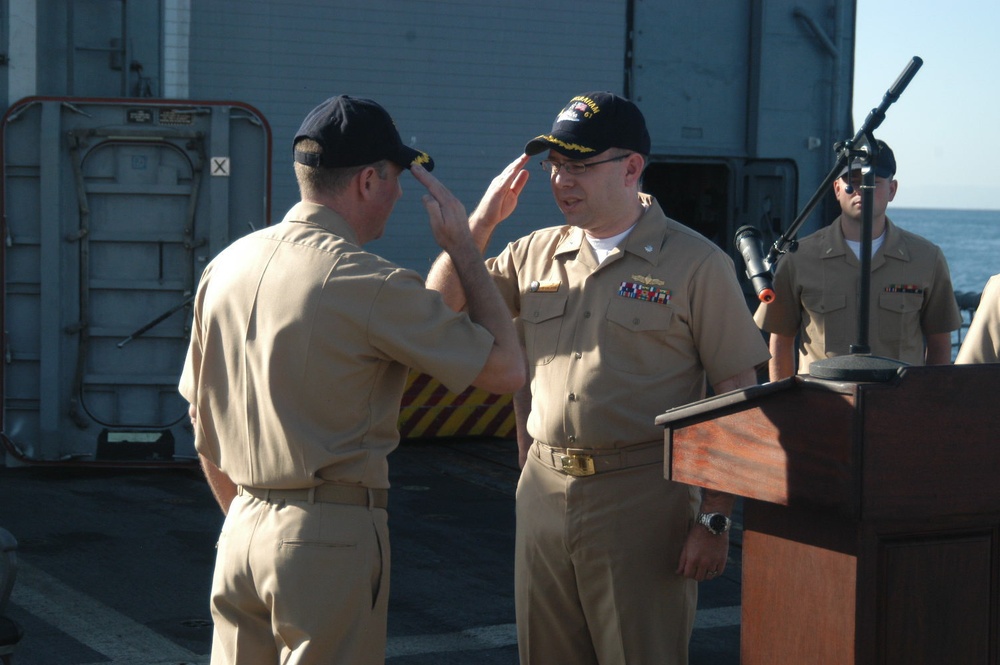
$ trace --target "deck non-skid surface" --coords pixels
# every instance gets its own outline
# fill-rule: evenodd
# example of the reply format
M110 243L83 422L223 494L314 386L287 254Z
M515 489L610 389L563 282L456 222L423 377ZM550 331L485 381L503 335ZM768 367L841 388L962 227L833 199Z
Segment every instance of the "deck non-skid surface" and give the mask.
M0 524L18 539L19 574L7 614L20 623L26 632L14 660L19 665L152 665L207 664L212 634L208 602L216 539L223 519L199 470L58 468L0 468ZM515 447L509 440L406 442L390 457L392 488L389 507L393 566L389 612L388 665L517 664L513 603L514 491L518 475ZM721 578L701 585L698 615L691 648L691 665L736 665L739 661L740 529L733 534L729 568Z

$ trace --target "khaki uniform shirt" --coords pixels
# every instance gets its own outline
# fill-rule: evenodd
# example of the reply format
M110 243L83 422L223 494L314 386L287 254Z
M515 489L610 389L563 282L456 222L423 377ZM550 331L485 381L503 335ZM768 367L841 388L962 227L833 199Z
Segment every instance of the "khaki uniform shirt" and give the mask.
M833 223L801 240L798 249L780 259L773 281L775 300L758 307L754 318L763 331L788 336L800 335L799 373L807 373L810 363L821 359L850 354L850 345L857 342L860 261L846 243L839 217ZM961 317L953 291L948 267L942 252L936 245L895 225L887 219L884 243L871 260L869 343L872 355L898 360L914 365L924 365L925 335L955 331L961 324Z
M986 363L1000 363L1000 275L994 275L987 283L982 294L979 307L976 311L956 359L956 364Z
M431 374L454 392L464 390L482 369L493 344L492 334L446 307L438 293L425 288L422 278L360 248L349 225L333 211L316 204L298 203L280 224L249 234L219 254L204 271L196 294L191 342L180 383L180 393L197 408L196 449L223 470L234 483L263 488L304 488L327 481L378 488L389 487L386 457L398 443L397 421L408 368Z
M656 201L643 195L648 208L627 238L599 265L582 229L566 226L542 229L512 243L487 264L513 314L520 318L531 374L532 406L527 429L534 439L554 447L598 449L662 440L662 429L655 425L655 418L669 408L704 398L707 380L711 385L767 361L769 355L759 331L754 325L738 283L732 260L710 241L664 215Z

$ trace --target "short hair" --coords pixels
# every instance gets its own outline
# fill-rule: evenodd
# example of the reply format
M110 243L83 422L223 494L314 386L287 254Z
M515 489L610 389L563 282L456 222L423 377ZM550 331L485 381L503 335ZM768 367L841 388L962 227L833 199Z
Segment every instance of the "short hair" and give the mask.
M297 162L293 164L300 191L303 198L310 198L320 193L335 194L344 190L356 174L369 166L375 168L380 179L386 179L387 159L372 164L344 167L329 168L308 166ZM315 140L304 138L296 142L295 149L302 152L320 154L323 150Z

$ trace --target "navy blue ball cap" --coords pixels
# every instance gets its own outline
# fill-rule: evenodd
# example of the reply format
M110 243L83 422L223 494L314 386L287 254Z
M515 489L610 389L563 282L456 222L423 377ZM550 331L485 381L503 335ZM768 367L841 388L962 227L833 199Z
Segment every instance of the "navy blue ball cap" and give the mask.
M874 165L875 176L887 179L892 179L896 172L896 163L893 151L884 141L877 139L878 153ZM843 177L847 174L849 170L859 170L863 167L857 163L851 163L840 171L838 177Z
M393 120L384 108L372 100L341 95L328 99L314 109L306 116L293 141L293 156L295 161L308 166L328 168L348 167L372 164L384 160L389 160L404 168L409 168L412 163L418 163L429 171L433 169L433 160L425 153L406 146L402 141ZM305 137L316 141L323 151L319 154L294 150L294 146Z
M549 133L538 136L527 143L524 150L525 154L534 155L550 148L572 159L582 159L596 155L612 148L620 148L648 156L651 148L650 138L642 112L633 102L609 92L590 92L573 97L558 115Z

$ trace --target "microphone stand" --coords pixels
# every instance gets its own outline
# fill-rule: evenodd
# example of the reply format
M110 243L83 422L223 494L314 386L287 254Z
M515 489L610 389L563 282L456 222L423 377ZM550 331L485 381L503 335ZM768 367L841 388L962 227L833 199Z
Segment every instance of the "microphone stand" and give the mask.
M837 146L838 156L837 162L802 212L774 244L764 262L769 270L794 242L798 229L826 193L843 168L855 162L862 162L862 228L858 309L858 341L850 347L850 355L824 359L812 363L809 368L810 375L818 378L851 381L888 381L897 375L899 368L907 366L904 362L870 355L869 343L871 266L871 257L875 175L873 166L877 161L878 146L873 133L884 121L886 111L899 97L924 62L915 55L884 96L880 105L871 111L862 126L853 138ZM864 148L854 148L864 142Z
M862 169L862 234L860 248L860 264L858 308L861 314L865 314L870 313L870 296L872 240L875 177L873 164L877 163L879 149L877 143L873 141L870 143L871 151L870 164ZM851 354L870 354L869 336L870 328L869 315L859 315L858 320L857 343L850 346Z
M800 213L781 236L775 241L765 260L765 265L771 270L780 257L793 246L798 230L826 194L842 169L853 161L867 159L869 155L868 150L856 149L855 145L861 144L866 139L869 145L874 145L873 133L884 121L886 111L899 97L924 63L921 58L914 56L897 79L885 94L879 106L871 111L862 126L853 138L837 145L837 160L834 166Z

